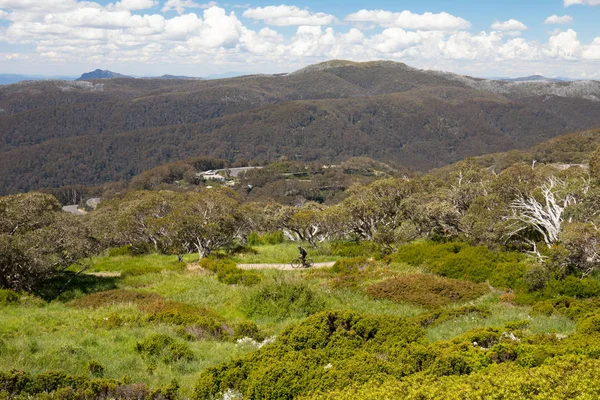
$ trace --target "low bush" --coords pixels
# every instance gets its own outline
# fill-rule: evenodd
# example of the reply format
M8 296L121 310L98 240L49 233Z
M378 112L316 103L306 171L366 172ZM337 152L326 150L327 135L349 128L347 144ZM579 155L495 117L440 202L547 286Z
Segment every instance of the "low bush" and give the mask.
M122 256L127 256L134 255L135 251L132 251L132 246L130 245L124 245L124 246L109 248L107 251L109 257Z
M364 385L356 384L350 387L328 393L316 394L306 399L319 400L359 400L392 399L421 400L446 399L450 400L475 399L587 399L598 398L600 377L600 361L584 357L566 356L554 360L537 368L529 368L510 363L490 367L471 375L435 377L421 374L401 380L389 378L384 381L374 380Z
M545 298L550 298L558 296L566 296L578 298L591 298L600 296L600 282L597 280L589 277L583 279L570 275L561 280L555 279L549 281L543 293Z
M103 366L99 363L93 360L89 361L87 365L87 369L89 373L92 377L100 378L103 377L105 370L104 366Z
M261 281L261 277L257 272L247 271L237 268L236 263L230 260L222 260L207 258L200 260L200 267L217 274L217 278L220 282L231 285L236 284L240 284L246 286L252 286L257 284Z
M485 318L491 315L490 309L479 306L465 306L460 308L448 309L440 309L433 312L422 314L411 319L424 328L432 327L457 318L468 315L472 315L478 318Z
M562 315L574 320L578 320L586 317L592 314L597 310L600 309L600 298L586 299L577 299L565 296L561 296L550 300L539 301L532 306L531 311L531 315L543 315L550 316L554 314Z
M422 274L415 274L392 278L372 285L367 288L367 293L373 297L379 299L386 299L398 302L404 302L411 303L430 308L434 308L456 303L462 303L473 300L490 291L487 285L454 279L437 277L437 276Z
M251 293L245 300L242 305L242 309L249 317L260 318L266 318L279 321L289 318L303 318L323 310L326 304L324 297L319 294L305 283L283 279L278 279L273 282L260 286Z
M143 358L150 362L157 360L159 360L167 364L182 361L192 361L196 358L194 354L186 343L177 341L168 335L160 334L156 334L148 337L136 344L135 349Z
M423 266L431 272L450 278L470 280L477 283L488 282L494 287L503 288L522 289L525 284L524 277L528 267L524 256L518 253L494 252L483 246L473 246L459 242L441 243L425 242L408 244L401 247L391 257L393 261L403 262L416 266Z
M345 387L354 382L366 382L377 375L403 377L411 371L404 365L388 361L387 357L393 357L394 349L402 348L408 344L424 342L425 333L420 327L402 318L393 316L367 316L348 311L329 311L314 315L299 323L287 328L273 344L264 347L240 359L209 368L202 373L198 381L193 396L194 400L224 397L225 393L235 393L244 398L292 399L319 389Z
M283 232L279 231L269 232L263 234L259 234L258 232L253 231L248 234L247 241L249 246L270 245L274 245L284 243L285 239Z
M0 306L2 306L19 303L20 298L19 294L11 290L5 289L0 289Z
M368 259L364 257L354 257L354 258L338 260L331 268L323 272L333 276L328 282L328 286L335 288L356 288L362 284L367 283L369 279L376 277L382 278L386 275L382 269L377 270L377 263L371 259Z
M84 376L68 375L64 373L55 371L48 371L34 376L26 372L15 370L7 372L0 372L0 398L32 398L60 400L101 399L136 400L142 399L149 400L175 400L178 396L178 385L172 383L161 388L150 390L143 383L127 383L109 379L95 378L88 378Z

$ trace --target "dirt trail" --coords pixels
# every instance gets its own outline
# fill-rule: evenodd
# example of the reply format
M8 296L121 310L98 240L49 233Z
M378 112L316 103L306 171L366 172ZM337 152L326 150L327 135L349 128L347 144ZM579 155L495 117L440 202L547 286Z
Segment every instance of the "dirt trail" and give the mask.
M281 270L297 270L292 268L290 264L237 264L237 267L244 270L274 269ZM334 266L335 262L323 262L321 263L314 263L311 268L322 268ZM187 269L191 271L194 271L202 269L196 262L192 264L188 264Z
M238 268L246 270L267 269L290 270L295 270L289 263L287 264L237 264ZM335 262L324 262L322 263L314 263L310 268L322 268L334 266Z

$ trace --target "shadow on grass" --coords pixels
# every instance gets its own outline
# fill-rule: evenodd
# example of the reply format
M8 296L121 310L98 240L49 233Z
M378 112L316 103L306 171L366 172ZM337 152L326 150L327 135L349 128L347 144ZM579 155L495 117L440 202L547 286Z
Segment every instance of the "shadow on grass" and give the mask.
M103 277L83 274L77 275L72 272L67 272L46 281L35 291L37 295L46 301L58 300L63 301L67 301L83 295L114 289L118 286L116 284L119 277Z

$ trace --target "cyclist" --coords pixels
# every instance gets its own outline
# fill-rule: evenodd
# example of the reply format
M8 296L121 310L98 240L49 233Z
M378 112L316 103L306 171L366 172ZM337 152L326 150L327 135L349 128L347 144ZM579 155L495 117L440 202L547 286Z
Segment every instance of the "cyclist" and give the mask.
M306 267L306 261L307 253L305 249L301 246L298 246L298 249L300 253L300 257L299 257L301 261L303 266Z

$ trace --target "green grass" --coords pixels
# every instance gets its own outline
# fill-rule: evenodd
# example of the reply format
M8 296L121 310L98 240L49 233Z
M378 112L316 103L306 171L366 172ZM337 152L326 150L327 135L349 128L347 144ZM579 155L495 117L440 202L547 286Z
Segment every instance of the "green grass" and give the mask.
M154 273L164 271L182 271L185 267L185 263L179 263L176 256L172 255L148 254L150 255L134 256L126 255L97 257L93 258L93 262L89 272L119 272L123 274L134 275L142 275L148 273ZM197 260L197 255L191 254L185 257L185 262L192 262Z
M532 333L536 334L541 333L555 333L568 335L574 332L576 327L575 322L565 317L559 316L529 316L530 307L518 307L502 303L498 303L490 306L491 315L487 318L478 318L474 316L468 316L460 317L430 328L427 331L429 340L433 342L443 340L447 340L458 336L472 329L487 327L500 327L510 322L513 322L526 320L530 321L527 330Z
M91 360L100 363L105 369L105 377L119 379L126 376L134 382L143 382L153 388L167 384L174 378L180 382L182 396L189 396L200 371L253 350L251 346L236 347L236 343L211 340L186 342L197 358L193 361L168 365L160 362L153 368L135 351L135 344L152 334L161 333L183 340L173 325L143 323L132 323L110 328L106 319L116 315L130 319L141 314L134 304L102 307L97 309L78 309L68 305L70 299L109 289L130 289L158 294L168 300L210 309L229 323L238 323L249 319L243 312L243 302L258 288L223 284L212 274L205 271L187 271L184 264L178 263L176 257L152 254L141 256L107 256L94 258L94 272L121 272L121 276L101 277L86 275L73 280L64 292L58 295L57 290L65 284L65 278L49 282L44 292L39 294L47 301L28 301L21 304L0 306L0 372L14 368L36 373L54 369L73 374L87 374L87 365ZM325 309L347 309L363 313L407 317L417 316L428 311L417 306L372 298L365 294L361 283L354 288L334 289L327 285L333 276L325 269L293 271L267 270L257 270L265 285L283 279L305 283L325 298ZM427 330L428 337L432 342L453 338L471 329L490 326L502 326L509 322L529 320L528 330L532 333L552 333L571 334L576 327L573 321L563 317L529 316L529 307L518 307L498 302L498 295L492 293L469 303L490 308L491 315L484 319L467 316L444 322ZM257 255L237 255L232 259L239 263L286 263L297 256L297 243L257 246ZM264 334L269 336L278 334L289 325L301 321L296 318L278 320L253 318ZM374 275L363 283L383 279L387 274L398 275L419 272L419 268L402 263L391 263L383 275ZM328 245L315 251L306 246L310 257L317 261L333 261L340 258L329 255ZM197 262L197 255L186 256L186 262Z

